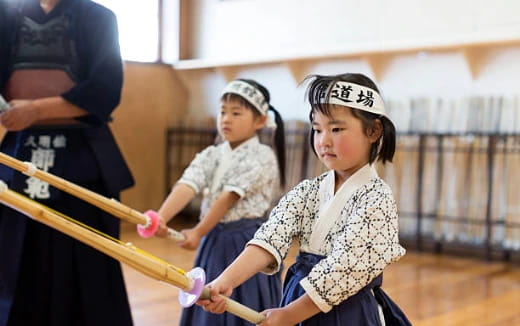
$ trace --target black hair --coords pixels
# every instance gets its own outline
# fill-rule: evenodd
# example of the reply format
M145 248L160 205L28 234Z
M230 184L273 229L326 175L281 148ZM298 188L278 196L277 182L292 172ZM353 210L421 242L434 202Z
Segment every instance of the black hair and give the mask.
M332 85L339 81L349 82L370 88L379 94L380 93L375 83L365 75L357 73L344 73L346 74L333 75L329 76L323 75L311 75L306 77L304 81L310 82L306 92L306 96L311 106L309 118L312 124L315 112L319 112L327 116L331 116L330 104L324 103L323 98L328 99L332 90ZM381 161L384 165L387 161L391 163L395 152L396 140L396 133L395 126L387 117L355 108L350 108L353 115L361 121L364 130L367 135L370 130L372 130L376 120L380 120L383 128L383 131L380 138L372 144L369 153L369 163L371 164L377 160ZM314 132L311 128L310 137L310 141L311 147L315 154L314 143Z
M281 186L285 186L286 179L285 166L286 162L285 151L285 144L284 123L280 114L270 103L270 93L262 84L250 79L237 79L238 81L242 81L254 87L261 92L268 104L270 110L274 113L276 125L277 125L274 137L275 141L276 154L278 163L278 166L280 174ZM226 93L221 96L221 101L236 101L251 110L255 116L261 116L261 114L256 107L243 97L233 93Z

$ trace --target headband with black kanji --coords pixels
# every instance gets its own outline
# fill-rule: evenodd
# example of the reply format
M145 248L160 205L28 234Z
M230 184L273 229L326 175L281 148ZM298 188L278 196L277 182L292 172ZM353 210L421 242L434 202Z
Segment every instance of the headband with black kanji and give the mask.
M338 81L333 84L328 92L329 94L328 99L325 99L325 93L323 94L322 99L323 103L344 106L362 110L387 117L383 101L379 94L373 89L350 82Z
M222 93L222 95L227 93L231 93L236 94L242 97L248 102L259 112L263 115L268 115L266 126L270 128L276 128L276 123L267 113L269 109L269 105L261 91L252 85L243 81L235 80L227 84Z

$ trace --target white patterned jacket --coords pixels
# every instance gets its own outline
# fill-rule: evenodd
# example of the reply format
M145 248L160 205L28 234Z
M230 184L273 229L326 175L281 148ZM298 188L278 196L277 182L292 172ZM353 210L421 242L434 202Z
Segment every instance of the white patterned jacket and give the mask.
M356 293L382 272L387 265L396 261L405 254L405 250L398 242L398 217L395 202L390 188L378 175L372 166L366 165L346 180L334 195L334 171L330 171L312 180L304 180L283 197L271 213L268 221L262 225L248 245L254 244L270 252L276 260L276 266L263 272L270 273L276 272L287 254L294 237L298 238L301 251L326 256L311 271L307 277L301 280L300 284L313 301L323 312L327 312L340 303Z
M177 183L185 184L194 189L196 193L203 191L203 200L201 210L201 219L206 213L209 208L223 191L236 192L241 198L227 213L220 222L226 223L246 218L255 218L262 217L269 208L278 191L279 179L279 172L276 157L272 149L268 146L260 143L256 135L232 150L228 142L206 148L195 157Z

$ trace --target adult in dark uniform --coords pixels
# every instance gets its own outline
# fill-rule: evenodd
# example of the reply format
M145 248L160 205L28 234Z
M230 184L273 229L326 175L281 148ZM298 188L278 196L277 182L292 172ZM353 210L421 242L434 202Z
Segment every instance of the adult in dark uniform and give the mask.
M0 20L0 92L11 106L10 110L0 115L0 123L8 130L0 146L1 151L24 161L30 161L37 167L109 197L118 199L120 191L133 185L133 179L107 124L115 107L119 104L122 84L122 64L119 49L116 19L111 11L89 0L21 0L8 2L6 19ZM120 265L116 261L77 241L2 205L0 209L0 326L13 325L111 325L133 325ZM29 177L2 166L0 170L0 178L8 183L10 188L114 237L119 237L119 220L84 202L60 191L37 179Z

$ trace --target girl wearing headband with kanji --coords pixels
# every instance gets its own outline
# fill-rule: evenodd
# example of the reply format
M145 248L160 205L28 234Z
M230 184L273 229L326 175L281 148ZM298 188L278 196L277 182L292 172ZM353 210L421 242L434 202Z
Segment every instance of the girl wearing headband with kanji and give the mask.
M284 181L285 151L283 122L279 113L269 104L270 96L266 88L253 80L237 79L228 84L223 91L217 125L219 134L226 141L219 145L210 146L197 155L176 184L158 212L162 219L157 235L166 236L166 222L180 212L193 198L199 192L203 193L200 222L193 228L181 231L187 239L179 244L186 249L198 249L195 265L205 270L207 279L214 279L237 257L265 219L264 216ZM256 310L262 310L278 306L281 296L281 282L279 272L271 276L259 275L249 280L236 290L231 298ZM180 325L214 326L223 325L239 326L251 324L231 314L219 315L209 314L197 305L183 310ZM257 131L266 126L275 128L276 155L270 147L259 142ZM271 110L276 118L273 122L268 114Z
M361 74L344 74L333 76L311 76L307 96L310 103L311 145L316 155L331 170L313 179L303 181L284 196L238 258L210 284L212 291L211 300L199 300L198 304L210 312L223 313L226 304L217 294L229 295L241 284L260 271L269 274L278 272L294 237L300 241L300 252L295 264L290 267L284 282L284 291L280 308L263 311L267 318L259 325L354 325L359 326L410 325L404 314L381 289L383 269L404 255L406 250L398 242L398 219L396 206L390 187L378 176L373 164L378 160L384 163L393 159L396 141L395 128L385 112L383 102L373 81Z

